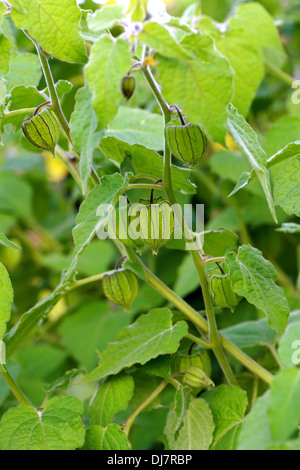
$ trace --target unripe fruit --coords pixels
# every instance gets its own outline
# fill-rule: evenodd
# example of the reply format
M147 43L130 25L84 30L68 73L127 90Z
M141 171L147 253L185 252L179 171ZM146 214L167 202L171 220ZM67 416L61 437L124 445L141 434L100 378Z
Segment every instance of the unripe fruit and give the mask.
M44 108L39 112L33 116L29 119L24 121L22 125L23 132L26 138L36 147L43 150L49 151L55 156L55 147L58 141L59 135L59 124L55 114L52 110Z
M215 386L214 382L205 374L205 372L198 367L190 367L186 372L184 378L184 382L190 386L192 387L199 388L204 388L209 389Z
M106 297L112 302L117 305L123 306L126 311L129 311L131 306L133 302L136 298L138 294L139 287L137 278L133 272L124 268L119 270L115 270L113 273L105 275L103 279L103 289Z
M228 273L221 274L219 268L215 268L210 270L208 274L209 279L209 283L211 294L216 305L222 308L230 308L233 312L233 308L240 302L240 297L233 291L232 284Z
M205 135L199 126L191 123L185 125L181 124L175 125L173 120L165 128L165 135L167 144L172 154L189 165L194 165L202 158L207 146L207 140Z
M130 75L125 75L127 76L124 76L121 83L121 87L122 93L127 100L131 100L129 99L133 96L136 86L136 80L134 76Z
M189 368L193 367L197 367L201 369L209 376L211 375L211 363L209 355L206 350L202 350L197 353L198 354L183 356L185 355L180 356L178 366L178 371L181 372L186 372Z
M132 221L132 217L130 216L132 205L128 205L126 208L118 209L116 211L116 218L114 227L115 233L117 237L120 241L126 245L131 246L138 249L143 247L144 245L134 234L130 229L130 224Z
M139 201L132 209L132 213L134 213L134 209L139 214L138 219L134 219L139 222L139 240L152 248L154 254L157 254L158 250L170 239L174 231L174 214L171 206L169 202L160 197L153 200L153 203L143 200ZM129 229L129 235L133 235L130 227Z

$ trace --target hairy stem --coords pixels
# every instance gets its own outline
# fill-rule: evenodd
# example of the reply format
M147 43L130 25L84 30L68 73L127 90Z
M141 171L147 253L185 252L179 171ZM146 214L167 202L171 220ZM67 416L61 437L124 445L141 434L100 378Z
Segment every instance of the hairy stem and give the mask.
M159 386L137 407L125 422L124 431L128 438L128 436L131 428L135 420L140 413L158 396L164 389L168 384L167 380L163 380Z
M7 384L10 389L10 390L21 405L30 406L30 407L34 407L30 401L25 395L20 388L6 369L4 367L4 371L0 371L1 375Z

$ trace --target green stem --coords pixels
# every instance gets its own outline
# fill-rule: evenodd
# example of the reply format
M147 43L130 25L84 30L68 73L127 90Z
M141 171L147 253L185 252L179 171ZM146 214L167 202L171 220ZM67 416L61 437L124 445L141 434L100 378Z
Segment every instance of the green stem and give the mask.
M127 438L129 434L132 426L135 420L140 413L158 396L165 388L168 384L167 380L163 380L159 386L138 406L125 422L124 431L127 436Z
M127 186L127 190L137 189L141 189L158 190L162 190L164 189L162 185L154 185L145 183L140 183L136 184L130 184Z
M109 271L85 278L81 280L77 281L72 285L68 288L68 292L79 287L92 283L97 282L102 280L105 275L113 273L115 271Z
M32 403L29 400L25 395L17 384L7 370L3 367L5 371L0 371L1 374L11 391L20 404L23 405L33 407Z
M32 114L35 112L36 108L23 108L25 109L21 109L5 112L3 118L4 116L4 119L12 117L19 115L28 114Z
M80 173L77 166L76 161L71 159L65 151L58 146L57 145L55 150L56 154L64 164L69 172L71 174L79 188L81 189L82 186L81 181Z
M192 257L199 276L209 325L209 342L228 382L233 384L237 383L235 376L232 371L229 363L223 350L220 340L215 316L211 298L209 291L208 283L204 264L202 260L201 256L197 250L191 250ZM171 153L165 139L164 146L164 172L163 176L164 188L171 205L177 207L177 200L173 188L171 170ZM171 109L163 97L157 84L148 67L144 72L144 76L152 90L161 108L164 118L164 127L171 121ZM179 223L182 223L183 234L185 237L192 238L192 234L181 214L178 214L178 210L175 209L175 215Z
M187 334L187 336L186 337L191 340L191 341L200 345L207 349L211 349L211 345L205 341L200 339L197 337L191 334Z
M286 83L287 85L291 86L295 82L295 78L291 76L274 65L267 61L265 61L265 65L267 70L282 81Z

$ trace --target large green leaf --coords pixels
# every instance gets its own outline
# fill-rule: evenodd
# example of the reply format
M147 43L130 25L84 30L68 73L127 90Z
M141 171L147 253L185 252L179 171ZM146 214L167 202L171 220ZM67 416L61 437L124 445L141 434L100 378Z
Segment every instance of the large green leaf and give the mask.
M23 85L29 87L32 86L38 86L42 73L39 60L37 55L29 53L12 53L9 71L5 76L6 84L6 90L8 94L15 86Z
M213 434L215 426L212 413L207 403L201 398L192 400L189 406L184 419L183 424L179 432L178 437L176 440L174 450L208 450L213 440Z
M13 44L6 37L2 35L0 35L0 48L1 52L0 59L0 76L7 74L9 70L10 61L12 48L13 48Z
M267 158L266 154L258 142L257 136L251 127L232 105L229 109L228 126L229 131L234 141L237 145L246 155L251 165L257 176L264 191L273 219L277 222L277 218L271 189L270 178L269 172L266 167L267 163ZM245 173L246 178L240 180L232 194L242 187L243 187L247 184L251 174Z
M110 123L106 132L106 136L110 136L115 137L121 141L126 142L131 145L140 144L154 150L161 151L164 147L163 124L163 119L161 115L150 113L149 111L140 109L129 108L122 106L118 109L117 115Z
M211 449L220 450L235 450L237 446L237 442L238 438L244 418L247 406L247 394L240 387L221 385L215 389L205 393L201 396L209 405L212 412L215 425L214 437Z
M143 30L139 35L139 40L146 45L157 52L158 52L164 56L169 57L186 60L190 58L190 54L180 46L176 40L164 26L155 22L151 21L144 24Z
M283 289L279 287L274 283L277 278L277 272L271 263L264 259L260 251L248 245L244 245L238 249L238 254L231 252L226 257L229 268L233 289L237 294L243 296L260 310L264 312L268 320L268 325L276 331L280 336L284 331L288 323L289 311L289 307Z
M76 397L56 397L48 401L43 410L37 410L29 406L21 406L11 409L4 415L0 424L0 450L74 450L81 447L84 443L85 429L80 417L83 411L81 402Z
M6 325L10 318L11 310L11 305L13 301L13 291L10 279L8 273L6 269L2 263L0 263L0 341L2 340L6 330Z
M161 54L157 54L159 78L165 98L171 103L175 103L181 107L188 120L199 124L207 134L210 139L224 143L226 131L227 107L231 99L233 91L233 71L227 59L216 50L213 39L209 36L198 34L191 34L184 37L180 43L181 48L191 57L185 60L174 58L172 54L166 56Z
M123 7L119 5L109 5L97 10L92 14L88 14L87 19L88 26L91 31L96 32L111 28L114 24L119 22L123 17Z
M225 33L219 32L218 36L215 36L217 49L228 59L235 72L234 79L234 96L232 102L241 114L246 117L259 85L264 75L264 69L263 56L261 50L254 41L250 42L248 33L243 29L239 23L235 25L235 21L230 21ZM247 54L244 53L247 49Z
M94 396L89 408L89 415L91 419L91 424L94 425L98 424L104 427L108 425L113 419L115 414L125 409L132 397L134 389L134 381L131 375L120 374L119 375L110 377L106 381L101 383L97 392Z
M89 62L85 69L86 78L93 95L93 104L98 120L99 128L105 128L107 125L117 113L118 109L118 105L121 98L121 79L129 70L131 66L131 54L127 42L121 38L117 39L104 35L93 45Z
M166 308L153 310L148 314L140 316L132 326L123 328L118 334L115 342L109 344L106 350L102 353L98 367L85 377L85 382L95 381L107 376L116 374L123 369L137 363L144 364L150 360L160 355L169 354L176 352L179 346L179 342L187 333L187 324L183 321L178 322L172 326L172 312Z
M88 181L91 171L93 160L93 153L99 143L102 133L98 131L96 133L97 125L97 118L92 106L92 95L88 87L86 86L79 90L76 96L76 102L75 109L72 115L70 123L72 139L77 150L81 153L79 165L80 169L83 189L85 193Z
M262 48L265 57L270 61L278 65L285 59L285 53L280 38L279 34L272 17L263 6L256 2L250 2L249 4L241 5L237 11L234 21L238 26L242 27L247 35L250 44L256 44L258 48Z
M273 442L270 431L268 413L268 406L270 399L270 393L269 391L263 396L258 398L250 413L246 417L238 442L238 450L264 450Z
M63 61L82 63L86 61L86 56L83 38L80 33L80 10L75 0L53 0L49 1L45 0L41 1L35 0L21 0L26 11L25 13L13 8L12 12L12 17L18 28L27 30L32 37L39 43L46 52ZM11 1L13 7L15 2Z
M300 370L295 368L289 368L281 371L274 378L271 389L271 398L269 406L269 417L271 433L274 440L281 441L291 437L293 433L297 431L300 421Z
M102 352L110 342L114 341L119 330L124 327L130 324L131 316L127 314L125 316L122 309L112 310L108 303L103 300L90 302L75 310L72 315L68 315L62 322L60 327L60 331L63 343L73 358L77 360L80 366L84 367L89 371L97 365L98 358L96 350Z
M281 338L279 343L278 354L281 361L285 366L290 367L297 366L300 362L300 321L290 324Z
M90 427L87 431L86 437L86 441L84 446L84 450L124 450L128 450L128 445L127 438L125 434L121 429L119 425L115 424L111 424L104 428L100 426L94 425ZM108 457L108 465L110 462L111 458L113 464L113 457Z
M294 214L300 217L300 155L285 162L275 180L274 193L276 203L280 205L286 213L290 215Z

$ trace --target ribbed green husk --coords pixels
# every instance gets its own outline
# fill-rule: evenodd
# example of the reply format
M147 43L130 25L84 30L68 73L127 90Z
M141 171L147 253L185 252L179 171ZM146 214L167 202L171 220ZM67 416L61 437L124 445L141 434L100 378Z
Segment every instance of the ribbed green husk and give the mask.
M112 302L117 305L123 306L126 311L129 311L133 302L136 298L138 294L139 287L137 278L133 272L129 270L125 269L121 269L109 274L105 275L103 279L103 288L105 296Z
M49 109L42 109L39 113L27 120L23 122L22 127L24 134L29 141L36 147L40 149L50 151L54 156L55 152L55 147L57 144L59 136L59 125L56 117L53 111Z
M199 126L190 123L184 126L182 125L172 125L172 122L166 126L165 131L166 141L171 152L179 159L190 165L194 165L202 158L207 146L207 138Z

